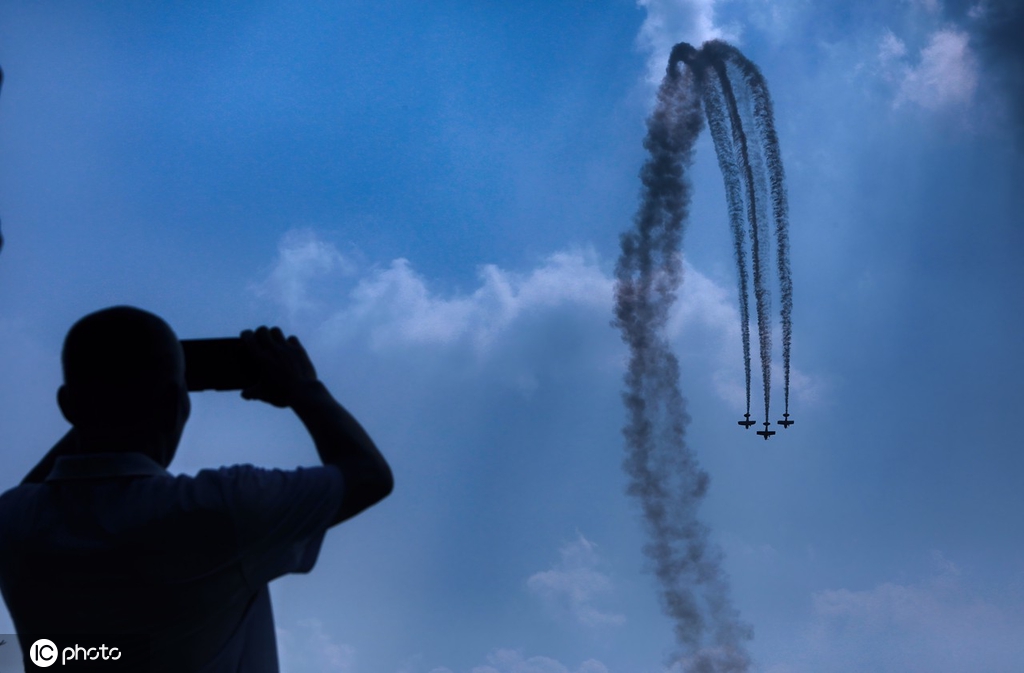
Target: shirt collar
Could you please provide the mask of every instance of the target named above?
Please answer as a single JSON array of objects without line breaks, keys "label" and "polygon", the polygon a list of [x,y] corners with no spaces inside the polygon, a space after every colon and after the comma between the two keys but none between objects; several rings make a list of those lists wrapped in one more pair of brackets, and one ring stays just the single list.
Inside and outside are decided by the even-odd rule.
[{"label": "shirt collar", "polygon": [[99,453],[63,456],[58,458],[45,481],[137,476],[169,476],[169,472],[147,455],[136,452],[118,452],[114,453]]}]

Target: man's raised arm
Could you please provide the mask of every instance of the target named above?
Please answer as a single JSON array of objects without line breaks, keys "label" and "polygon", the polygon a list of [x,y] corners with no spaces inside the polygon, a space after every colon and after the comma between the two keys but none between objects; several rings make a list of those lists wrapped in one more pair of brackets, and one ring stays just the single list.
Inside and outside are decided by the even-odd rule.
[{"label": "man's raised arm", "polygon": [[305,350],[295,336],[285,338],[280,329],[261,327],[254,331],[247,330],[240,335],[261,368],[261,379],[256,385],[242,391],[243,398],[262,400],[275,406],[292,408],[310,433],[322,462],[340,469],[344,478],[344,496],[334,523],[340,522],[357,514],[385,498],[393,490],[393,477],[389,466],[369,436],[355,419],[331,394],[320,380]]}]

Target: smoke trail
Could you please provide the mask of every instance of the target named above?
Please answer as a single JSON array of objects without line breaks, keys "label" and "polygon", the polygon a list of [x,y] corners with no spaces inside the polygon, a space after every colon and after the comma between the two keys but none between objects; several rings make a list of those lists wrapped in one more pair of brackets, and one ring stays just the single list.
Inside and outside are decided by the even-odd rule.
[{"label": "smoke trail", "polygon": [[763,218],[759,218],[758,182],[755,178],[746,134],[733,90],[720,49],[725,43],[716,40],[704,44],[700,53],[706,63],[705,68],[710,67],[717,76],[726,106],[732,131],[734,144],[743,173],[747,202],[747,218],[749,222],[752,244],[752,270],[757,318],[764,394],[765,416],[767,421],[770,402],[770,369],[771,345],[769,293],[764,281],[762,245],[765,239]]},{"label": "smoke trail", "polygon": [[[4,241],[2,233],[2,229],[0,229],[0,252],[3,248]],[[3,71],[0,67],[0,89],[2,89],[3,79]]]},{"label": "smoke trail", "polygon": [[704,44],[700,52],[718,77],[732,128],[734,145],[738,152],[738,156],[745,181],[747,201],[747,217],[749,222],[752,241],[752,270],[757,317],[764,395],[765,419],[768,420],[770,401],[771,351],[770,296],[764,280],[762,243],[766,240],[764,218],[759,218],[759,195],[758,182],[755,178],[747,139],[733,89],[726,70],[726,63],[721,54],[720,47],[729,45],[716,40]]},{"label": "smoke trail", "polygon": [[679,248],[683,224],[688,214],[692,190],[684,172],[692,163],[693,147],[703,124],[692,71],[679,71],[679,62],[692,63],[696,50],[682,43],[674,48],[666,75],[660,87],[644,145],[650,154],[641,171],[642,185],[640,204],[632,229],[621,237],[621,253],[616,269],[616,324],[630,350],[624,397],[628,417],[624,432],[628,451],[623,465],[630,479],[628,492],[639,499],[651,541],[643,548],[660,583],[663,606],[673,620],[677,640],[692,654],[679,662],[693,673],[744,673],[751,663],[744,644],[753,636],[730,602],[719,549],[708,540],[708,528],[696,519],[696,511],[707,490],[709,479],[684,441],[685,429],[689,419],[678,383],[679,367],[663,332],[682,275]]},{"label": "smoke trail", "polygon": [[746,414],[750,414],[751,392],[751,369],[748,288],[748,272],[744,242],[745,238],[742,185],[732,142],[723,112],[724,106],[723,95],[713,79],[707,78],[704,67],[695,67],[694,72],[698,80],[704,102],[704,106],[718,161],[725,185],[730,225],[733,236],[734,256],[738,270],[740,318],[745,380]]},{"label": "smoke trail", "polygon": [[736,64],[752,94],[754,109],[754,119],[765,155],[775,228],[777,251],[777,262],[781,299],[781,321],[783,349],[785,412],[789,412],[790,372],[790,358],[792,335],[792,313],[793,303],[788,231],[789,225],[788,206],[784,172],[774,120],[773,104],[764,78],[758,67],[733,47],[724,43],[719,43],[730,61]]}]

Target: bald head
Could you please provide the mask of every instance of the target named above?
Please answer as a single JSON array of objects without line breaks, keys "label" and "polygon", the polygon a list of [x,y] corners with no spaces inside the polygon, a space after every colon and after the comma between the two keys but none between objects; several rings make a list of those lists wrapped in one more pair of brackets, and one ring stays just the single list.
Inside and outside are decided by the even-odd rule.
[{"label": "bald head", "polygon": [[129,306],[117,306],[89,314],[73,325],[64,342],[62,361],[65,384],[123,388],[148,387],[152,384],[175,379],[184,375],[184,362],[179,340],[167,323],[154,314]]},{"label": "bald head", "polygon": [[179,340],[168,324],[154,314],[130,306],[116,306],[89,314],[73,325],[66,337],[62,353],[64,384],[59,394],[59,400],[66,417],[77,428],[102,434],[150,433],[166,433],[173,417],[178,416],[183,397],[186,417],[188,412],[184,373],[184,358]]}]

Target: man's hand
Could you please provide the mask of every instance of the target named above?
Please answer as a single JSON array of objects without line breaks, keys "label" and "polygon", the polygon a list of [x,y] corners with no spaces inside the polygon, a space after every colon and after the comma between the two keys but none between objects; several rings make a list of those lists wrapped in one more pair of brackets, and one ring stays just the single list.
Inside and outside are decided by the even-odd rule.
[{"label": "man's hand", "polygon": [[241,394],[243,398],[260,400],[278,407],[291,407],[303,388],[318,381],[315,369],[302,345],[295,336],[285,337],[278,327],[269,328],[262,326],[254,331],[246,330],[241,333],[241,339],[260,368],[260,379],[258,383],[243,390]]},{"label": "man's hand", "polygon": [[319,380],[308,356],[296,337],[285,338],[280,329],[261,327],[254,331],[242,331],[241,338],[259,364],[261,372],[260,382],[242,391],[243,398],[261,400],[279,407],[291,407],[309,432],[323,464],[338,467],[345,480],[344,496],[333,523],[338,523],[357,514],[386,497],[393,490],[393,476],[388,464],[364,429],[334,398]]}]

